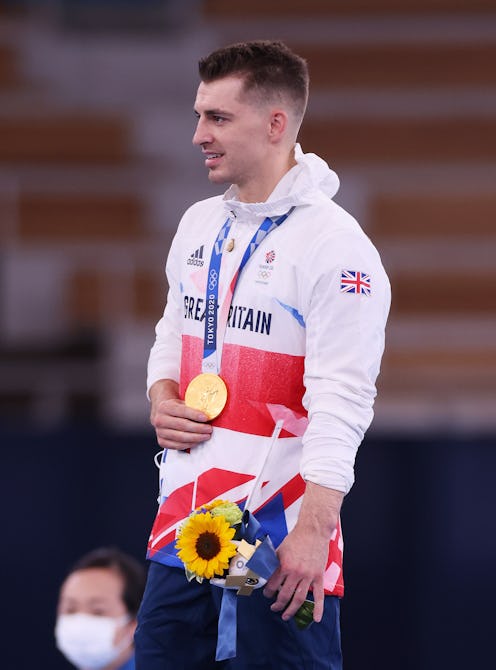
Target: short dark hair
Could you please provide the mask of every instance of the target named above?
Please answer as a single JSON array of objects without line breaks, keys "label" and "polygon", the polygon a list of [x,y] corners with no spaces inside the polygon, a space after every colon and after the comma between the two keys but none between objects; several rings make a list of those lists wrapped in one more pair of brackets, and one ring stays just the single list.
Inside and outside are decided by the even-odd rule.
[{"label": "short dark hair", "polygon": [[293,52],[281,41],[258,40],[236,43],[216,50],[199,61],[199,72],[201,80],[206,83],[232,75],[241,75],[244,79],[244,88],[246,92],[256,91],[265,99],[270,99],[277,95],[286,94],[293,103],[296,116],[302,119],[305,111],[308,98],[309,78],[307,63],[304,59]]},{"label": "short dark hair", "polygon": [[81,557],[72,567],[67,576],[77,571],[95,568],[102,568],[112,570],[119,574],[122,578],[124,585],[122,597],[124,603],[128,611],[133,617],[137,614],[142,598],[145,586],[146,576],[145,567],[136,559],[130,555],[114,547],[102,547],[93,550]]}]

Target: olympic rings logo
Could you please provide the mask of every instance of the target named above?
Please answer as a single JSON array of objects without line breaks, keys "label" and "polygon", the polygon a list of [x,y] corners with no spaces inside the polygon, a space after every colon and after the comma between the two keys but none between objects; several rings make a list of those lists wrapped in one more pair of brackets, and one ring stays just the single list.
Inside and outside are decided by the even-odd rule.
[{"label": "olympic rings logo", "polygon": [[208,290],[212,290],[217,286],[218,276],[217,271],[213,269],[210,272],[209,277]]},{"label": "olympic rings logo", "polygon": [[259,277],[263,279],[267,279],[271,276],[271,272],[267,270],[260,270],[258,274]]}]

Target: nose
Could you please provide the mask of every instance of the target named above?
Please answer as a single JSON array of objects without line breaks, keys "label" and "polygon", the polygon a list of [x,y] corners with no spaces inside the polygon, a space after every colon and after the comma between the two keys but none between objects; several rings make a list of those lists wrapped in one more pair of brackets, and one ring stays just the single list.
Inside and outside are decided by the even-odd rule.
[{"label": "nose", "polygon": [[213,139],[211,133],[207,131],[205,121],[200,117],[197,123],[196,129],[193,136],[192,141],[193,144],[199,146],[210,143],[214,140]]}]

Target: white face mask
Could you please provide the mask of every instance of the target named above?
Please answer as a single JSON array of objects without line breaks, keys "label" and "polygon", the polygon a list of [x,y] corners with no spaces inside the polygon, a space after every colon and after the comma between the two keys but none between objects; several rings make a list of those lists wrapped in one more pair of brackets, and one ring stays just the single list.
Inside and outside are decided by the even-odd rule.
[{"label": "white face mask", "polygon": [[55,632],[57,647],[71,663],[81,670],[100,670],[114,661],[125,648],[131,644],[131,640],[127,637],[119,646],[114,646],[114,639],[117,628],[129,621],[128,615],[116,619],[107,617],[78,613],[73,614],[64,614],[59,616],[56,623]]}]

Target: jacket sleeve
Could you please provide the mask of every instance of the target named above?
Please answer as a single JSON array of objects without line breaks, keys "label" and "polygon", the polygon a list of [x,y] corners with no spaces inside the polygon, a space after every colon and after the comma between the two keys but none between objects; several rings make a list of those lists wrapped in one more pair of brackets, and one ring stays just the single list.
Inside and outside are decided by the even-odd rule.
[{"label": "jacket sleeve", "polygon": [[182,298],[179,265],[179,250],[178,233],[172,242],[166,266],[166,273],[169,287],[165,309],[162,317],[158,322],[155,329],[156,338],[150,352],[147,371],[147,395],[154,382],[163,379],[171,379],[179,383],[181,352]]},{"label": "jacket sleeve", "polygon": [[[373,405],[376,394],[375,384],[384,347],[385,327],[390,305],[390,285],[376,250],[364,234],[348,232],[337,235],[332,245],[321,246],[317,253],[316,263],[312,267],[312,277],[308,279],[308,311],[306,315],[306,352],[304,381],[306,390],[303,402],[309,417],[309,424],[303,438],[303,449],[300,471],[304,480],[347,493],[354,483],[354,463],[357,450],[373,417]],[[343,270],[364,272],[370,275],[371,295],[341,291],[341,274]]]}]

